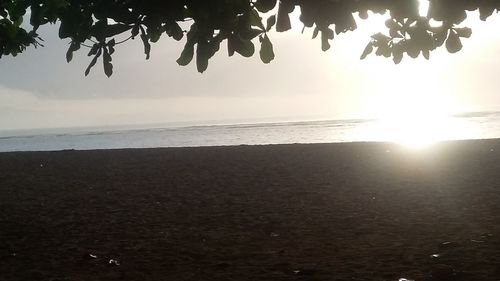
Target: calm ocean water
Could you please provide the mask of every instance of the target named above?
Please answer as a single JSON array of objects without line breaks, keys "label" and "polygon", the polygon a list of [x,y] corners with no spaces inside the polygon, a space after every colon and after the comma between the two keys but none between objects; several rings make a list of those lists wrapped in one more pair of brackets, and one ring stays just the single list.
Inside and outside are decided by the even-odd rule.
[{"label": "calm ocean water", "polygon": [[112,127],[92,128],[42,129],[18,131],[0,131],[0,151],[40,151],[74,149],[79,150],[125,148],[180,147],[202,146],[272,144],[301,143],[321,143],[367,141],[380,141],[403,142],[407,140],[419,140],[431,142],[440,140],[500,138],[500,112],[481,112],[461,114],[437,120],[399,120],[398,123],[381,120],[331,120],[315,121],[247,124],[188,126],[183,127],[165,126],[154,126],[111,128]]}]

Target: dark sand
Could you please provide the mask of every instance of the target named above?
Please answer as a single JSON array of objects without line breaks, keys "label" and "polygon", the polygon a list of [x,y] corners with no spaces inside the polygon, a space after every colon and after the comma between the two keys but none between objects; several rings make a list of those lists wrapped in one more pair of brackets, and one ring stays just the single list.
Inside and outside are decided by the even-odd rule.
[{"label": "dark sand", "polygon": [[[259,280],[397,280],[401,278],[430,281],[432,272],[454,280],[500,280],[500,140],[454,142],[440,145],[428,153],[412,153],[390,144],[323,144],[124,150],[0,153],[0,280]],[[109,263],[110,259],[117,260],[119,265]]]}]

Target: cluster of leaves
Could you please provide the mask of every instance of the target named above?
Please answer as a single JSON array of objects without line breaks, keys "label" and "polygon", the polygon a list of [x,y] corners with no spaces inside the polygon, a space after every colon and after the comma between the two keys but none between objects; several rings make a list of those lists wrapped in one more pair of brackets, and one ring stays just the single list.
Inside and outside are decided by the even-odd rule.
[{"label": "cluster of leaves", "polygon": [[457,27],[441,25],[433,28],[429,23],[428,19],[424,17],[420,17],[415,19],[403,19],[399,21],[394,19],[390,19],[386,21],[386,25],[389,29],[389,36],[382,33],[378,33],[372,36],[372,40],[367,45],[361,57],[362,60],[375,49],[378,56],[392,57],[396,64],[400,63],[403,58],[404,53],[413,58],[417,57],[421,54],[428,60],[430,56],[430,51],[442,46],[446,42],[445,46],[450,53],[455,53],[461,50],[463,46],[460,37],[469,38],[472,33],[472,29],[465,27]]},{"label": "cluster of leaves", "polygon": [[412,58],[416,58],[421,54],[428,60],[430,56],[430,51],[445,45],[447,50],[451,53],[455,53],[461,50],[463,46],[460,38],[469,38],[472,34],[472,30],[467,27],[459,27],[467,17],[467,11],[473,11],[479,9],[481,19],[486,20],[496,10],[500,9],[500,1],[476,1],[454,0],[429,0],[429,8],[427,16],[422,16],[415,14],[402,17],[393,16],[385,22],[390,34],[376,33],[371,39],[360,58],[363,59],[375,49],[378,56],[392,57],[395,63],[400,63],[405,53]]},{"label": "cluster of leaves", "polygon": [[[202,72],[207,69],[209,60],[219,50],[222,43],[226,42],[229,57],[237,53],[245,57],[253,56],[256,50],[256,44],[260,45],[259,56],[264,63],[270,63],[274,58],[273,46],[268,34],[273,28],[280,33],[291,29],[290,14],[296,9],[300,9],[300,20],[306,28],[313,28],[313,39],[320,35],[322,51],[328,50],[335,35],[355,30],[357,26],[355,15],[363,19],[368,17],[369,11],[380,14],[389,13],[390,17],[386,23],[388,34],[378,33],[372,37],[361,57],[365,57],[375,50],[376,55],[392,58],[398,64],[406,53],[410,57],[422,56],[429,58],[430,52],[444,44],[450,53],[458,52],[462,47],[461,38],[471,36],[471,29],[458,26],[467,18],[466,11],[479,10],[483,21],[500,7],[500,0],[431,0],[428,15],[424,17],[419,16],[419,0],[216,0],[206,1],[184,0],[88,0],[0,0],[0,55],[17,55],[30,45],[39,46],[41,41],[36,32],[40,25],[60,22],[59,37],[72,40],[66,55],[68,62],[72,60],[74,52],[84,47],[89,49],[88,56],[93,57],[84,74],[88,74],[101,57],[106,76],[113,74],[112,56],[117,45],[138,37],[143,42],[146,59],[150,57],[152,44],[165,35],[177,41],[185,40],[184,48],[176,63],[186,65],[195,59],[198,71]],[[26,30],[22,22],[26,15],[29,10],[31,30]]]},{"label": "cluster of leaves", "polygon": [[[185,46],[177,61],[179,65],[188,65],[195,57],[198,71],[202,72],[207,69],[209,60],[219,49],[222,42],[227,41],[229,55],[232,56],[235,52],[246,57],[252,56],[255,51],[254,39],[258,37],[260,42],[260,55],[263,62],[268,63],[274,59],[273,47],[267,33],[275,23],[271,18],[266,27],[256,7],[268,10],[276,4],[276,0],[272,1],[259,1],[259,5],[248,0],[232,1],[221,0],[203,1],[172,0],[168,1],[157,0],[143,1],[139,0],[93,1],[66,0],[66,5],[60,9],[59,14],[60,27],[58,35],[62,38],[68,38],[72,40],[66,56],[68,61],[72,59],[73,53],[83,46],[90,48],[88,55],[93,57],[85,72],[86,76],[101,57],[106,75],[110,76],[113,71],[112,56],[115,46],[137,37],[143,42],[146,59],[150,58],[151,44],[157,42],[164,34],[178,41],[185,39]],[[118,41],[116,37],[127,33],[126,39]],[[182,28],[189,27],[188,31]]]},{"label": "cluster of leaves", "polygon": [[17,1],[11,0],[9,1],[0,1],[0,58],[4,55],[10,55],[15,56],[25,50],[28,46],[33,45],[36,47],[41,45],[34,30],[29,32],[20,27],[29,5],[26,1]]}]

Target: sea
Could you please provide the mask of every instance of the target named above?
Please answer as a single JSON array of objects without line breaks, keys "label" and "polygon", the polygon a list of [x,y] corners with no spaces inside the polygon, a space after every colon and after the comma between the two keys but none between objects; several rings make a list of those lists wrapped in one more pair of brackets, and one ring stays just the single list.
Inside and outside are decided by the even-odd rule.
[{"label": "sea", "polygon": [[436,120],[423,118],[404,120],[358,119],[270,122],[243,122],[235,124],[182,125],[176,124],[115,126],[18,130],[0,130],[0,152],[19,151],[42,151],[141,148],[252,145],[306,143],[369,142],[375,141],[407,143],[416,145],[432,143],[447,140],[500,138],[500,112],[473,112],[457,114]]}]

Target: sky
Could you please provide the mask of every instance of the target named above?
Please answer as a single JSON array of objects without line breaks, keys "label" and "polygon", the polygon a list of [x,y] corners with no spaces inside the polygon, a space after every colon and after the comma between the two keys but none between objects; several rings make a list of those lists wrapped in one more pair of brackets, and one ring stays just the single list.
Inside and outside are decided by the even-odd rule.
[{"label": "sky", "polygon": [[268,65],[261,63],[257,52],[252,58],[243,58],[237,54],[229,58],[224,46],[210,61],[208,70],[202,74],[198,73],[194,63],[186,67],[178,66],[175,61],[181,52],[184,42],[177,42],[165,36],[161,41],[153,46],[150,60],[145,60],[141,43],[138,39],[119,46],[113,58],[115,74],[107,79],[98,63],[87,78],[83,73],[90,60],[85,51],[79,52],[71,63],[67,64],[65,58],[68,42],[57,38],[57,26],[44,27],[41,31],[46,47],[36,49],[32,48],[15,58],[3,57],[0,62],[0,130],[93,126],[108,126],[132,124],[186,123],[201,124],[300,120],[366,118],[390,117],[395,118],[409,114],[416,115],[449,114],[463,111],[500,110],[500,84],[496,75],[500,70],[500,34],[493,29],[500,23],[499,16],[493,16],[486,22],[479,22],[477,14],[472,14],[467,25],[473,28],[473,37],[464,41],[464,49],[456,54],[449,54],[443,49],[432,52],[430,60],[405,58],[400,65],[394,65],[393,60],[372,55],[362,62],[359,57],[372,34],[384,30],[384,16],[372,16],[368,21],[358,21],[359,30],[337,36],[332,45],[332,49],[326,52],[321,51],[319,38],[311,40],[312,29],[301,34],[302,25],[295,20],[293,30],[285,33],[271,33],[270,37],[274,44],[276,59]]}]

